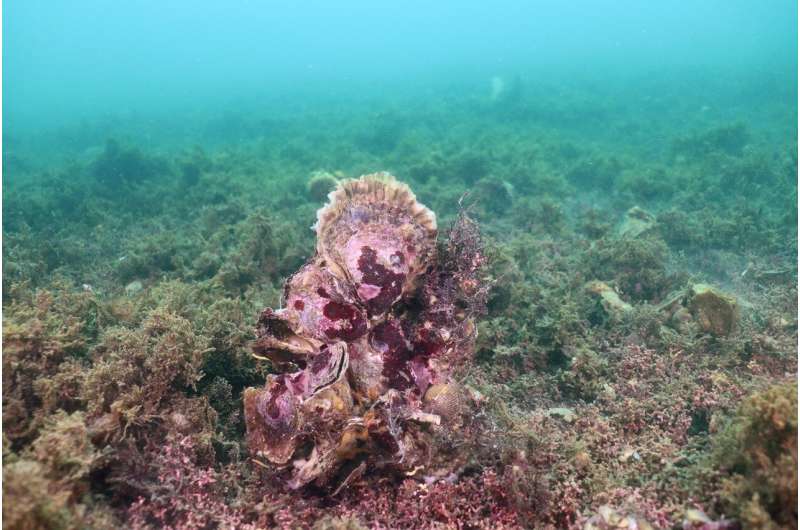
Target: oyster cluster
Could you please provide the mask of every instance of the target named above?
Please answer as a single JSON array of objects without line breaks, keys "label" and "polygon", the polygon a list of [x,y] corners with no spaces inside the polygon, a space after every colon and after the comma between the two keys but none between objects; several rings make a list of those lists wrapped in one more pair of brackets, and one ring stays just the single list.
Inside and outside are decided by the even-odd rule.
[{"label": "oyster cluster", "polygon": [[254,460],[287,475],[288,485],[294,489],[309,484],[345,484],[367,468],[391,468],[411,474],[439,475],[451,473],[455,458],[442,456],[439,442],[460,429],[468,418],[474,396],[454,379],[472,358],[476,330],[474,318],[485,306],[486,292],[480,276],[484,262],[476,227],[464,214],[454,225],[448,242],[437,250],[437,225],[434,213],[418,202],[409,188],[384,172],[340,182],[318,214],[316,225],[317,243],[315,256],[286,281],[283,309],[265,309],[260,315],[254,349],[257,356],[268,358],[280,373],[269,376],[264,387],[247,389],[243,397],[249,450]]}]

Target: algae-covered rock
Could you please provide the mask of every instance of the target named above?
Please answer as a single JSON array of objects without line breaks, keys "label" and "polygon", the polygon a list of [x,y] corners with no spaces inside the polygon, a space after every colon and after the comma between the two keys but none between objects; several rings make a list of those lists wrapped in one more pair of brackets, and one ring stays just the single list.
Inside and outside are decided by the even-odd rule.
[{"label": "algae-covered rock", "polygon": [[680,333],[689,333],[691,326],[692,316],[690,311],[686,307],[681,307],[672,314],[668,322],[669,326]]},{"label": "algae-covered rock", "polygon": [[618,292],[625,300],[651,302],[660,298],[673,288],[675,277],[667,271],[667,262],[669,250],[665,243],[659,238],[649,236],[634,238],[604,238],[594,243],[585,256],[586,278],[602,279],[614,285]]},{"label": "algae-covered rock", "polygon": [[618,231],[619,236],[625,238],[635,238],[646,234],[652,231],[656,226],[656,220],[654,216],[636,205],[627,211]]},{"label": "algae-covered rock", "polygon": [[700,283],[690,286],[688,308],[696,322],[702,330],[715,336],[727,336],[735,329],[738,318],[738,306],[735,298],[707,284]]},{"label": "algae-covered rock", "polygon": [[568,396],[578,398],[588,402],[594,401],[597,397],[603,393],[608,366],[607,362],[597,352],[584,348],[579,348],[572,356],[569,368],[561,371],[558,378],[559,388]]},{"label": "algae-covered rock", "polygon": [[626,302],[622,300],[614,289],[604,282],[598,280],[594,280],[586,284],[585,288],[588,293],[599,298],[601,304],[608,317],[619,318],[624,314],[632,310],[632,306]]},{"label": "algae-covered rock", "polygon": [[112,187],[140,182],[168,173],[168,164],[164,160],[150,156],[133,147],[127,146],[115,140],[109,139],[106,144],[105,149],[91,165],[91,173],[97,181],[108,186]]}]

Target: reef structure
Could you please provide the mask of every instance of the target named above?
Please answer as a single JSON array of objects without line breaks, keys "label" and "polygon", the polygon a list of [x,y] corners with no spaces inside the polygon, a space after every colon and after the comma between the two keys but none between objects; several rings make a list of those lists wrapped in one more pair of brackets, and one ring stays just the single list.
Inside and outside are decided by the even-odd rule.
[{"label": "reef structure", "polygon": [[475,318],[484,310],[489,286],[482,280],[485,260],[477,227],[463,211],[453,225],[446,241],[438,244],[436,214],[417,201],[410,188],[385,172],[340,182],[316,217],[317,253],[286,282],[283,309],[265,309],[258,320],[254,350],[257,357],[269,359],[279,373],[268,376],[265,387],[246,389],[243,400],[250,457],[284,477],[289,487],[345,485],[367,470],[390,469],[427,478],[450,476],[461,461],[453,451],[453,435],[464,432],[477,396],[457,381],[472,361],[476,331]]}]

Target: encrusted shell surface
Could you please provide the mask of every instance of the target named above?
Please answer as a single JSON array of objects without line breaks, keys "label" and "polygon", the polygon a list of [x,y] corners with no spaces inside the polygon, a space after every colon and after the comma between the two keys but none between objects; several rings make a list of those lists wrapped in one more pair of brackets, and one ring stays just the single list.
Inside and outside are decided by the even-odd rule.
[{"label": "encrusted shell surface", "polygon": [[365,311],[354,303],[352,289],[319,265],[319,260],[313,260],[305,265],[287,281],[285,292],[286,307],[276,311],[267,309],[260,317],[258,332],[259,338],[255,344],[256,352],[278,362],[293,360],[306,360],[315,356],[325,344],[355,340],[367,332],[367,317]]},{"label": "encrusted shell surface", "polygon": [[319,211],[316,225],[318,254],[334,274],[351,282],[361,302],[372,316],[382,315],[403,295],[411,292],[429,264],[434,254],[437,229],[435,214],[419,202],[408,186],[397,181],[389,173],[376,173],[353,180],[343,181],[329,196],[329,203]]},{"label": "encrusted shell surface", "polygon": [[349,387],[344,380],[348,365],[348,358],[345,345],[341,343],[329,348],[325,347],[312,361],[307,369],[290,374],[283,374],[270,376],[264,389],[247,388],[244,394],[244,401],[248,446],[256,450],[257,454],[276,464],[285,464],[290,460],[296,448],[303,424],[309,421],[309,416],[330,418],[334,417],[347,418],[352,408],[352,400]]},{"label": "encrusted shell surface", "polygon": [[270,377],[265,389],[247,388],[244,393],[244,406],[247,429],[247,442],[255,456],[265,458],[275,464],[285,464],[290,460],[295,450],[300,422],[300,400],[286,385],[287,374]]},{"label": "encrusted shell surface", "polygon": [[[412,472],[430,467],[434,461],[434,437],[463,425],[468,407],[463,389],[453,381],[454,370],[470,357],[474,340],[474,322],[456,302],[461,286],[451,270],[441,271],[436,257],[436,220],[433,212],[418,202],[409,188],[386,173],[378,173],[341,182],[329,196],[329,203],[317,212],[317,254],[286,281],[282,309],[265,309],[259,317],[254,352],[271,360],[274,368],[291,373],[269,376],[265,388],[245,390],[244,401],[248,445],[254,458],[274,464],[288,473],[287,485],[296,489],[312,482],[323,485],[336,478],[342,485],[363,472],[367,464]],[[473,267],[474,258],[458,254],[459,267]],[[453,466],[436,464],[443,474]],[[451,454],[444,461],[457,462]]]},{"label": "encrusted shell surface", "polygon": [[367,333],[367,320],[363,310],[352,302],[351,287],[346,285],[320,265],[320,260],[316,259],[306,265],[288,281],[285,295],[287,316],[297,334],[309,336],[324,342],[352,341]]}]

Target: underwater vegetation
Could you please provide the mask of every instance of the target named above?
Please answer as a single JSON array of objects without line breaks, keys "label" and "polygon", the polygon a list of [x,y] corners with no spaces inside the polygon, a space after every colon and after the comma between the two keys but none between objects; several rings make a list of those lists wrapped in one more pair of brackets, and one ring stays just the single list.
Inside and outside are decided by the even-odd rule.
[{"label": "underwater vegetation", "polygon": [[[796,528],[797,469],[796,138],[769,133],[748,120],[701,116],[688,123],[678,111],[638,118],[588,94],[543,101],[518,82],[495,101],[466,96],[366,111],[356,106],[263,119],[244,115],[209,118],[201,145],[153,147],[126,136],[127,128],[81,132],[87,146],[54,145],[67,153],[59,159],[35,142],[20,140],[5,168],[3,194],[3,521],[7,529],[150,528],[645,528],[670,529]],[[354,179],[384,168],[406,184],[382,174]]]}]

